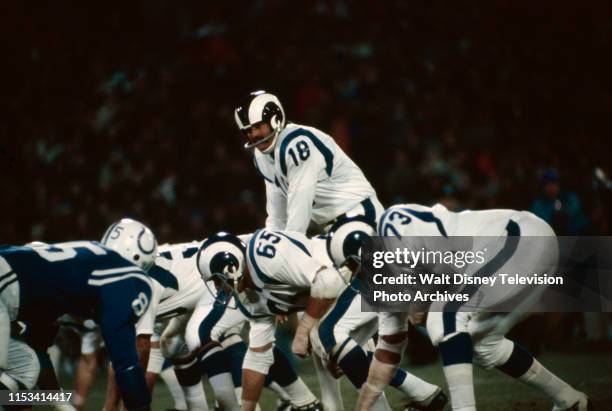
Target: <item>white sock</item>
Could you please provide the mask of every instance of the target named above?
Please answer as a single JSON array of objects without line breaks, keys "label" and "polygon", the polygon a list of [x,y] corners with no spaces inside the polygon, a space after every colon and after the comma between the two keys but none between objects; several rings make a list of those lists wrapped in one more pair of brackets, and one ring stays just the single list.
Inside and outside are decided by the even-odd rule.
[{"label": "white sock", "polygon": [[305,384],[302,379],[298,377],[296,381],[282,388],[287,394],[293,406],[300,407],[312,403],[317,400],[313,394]]},{"label": "white sock", "polygon": [[230,373],[222,373],[209,378],[209,382],[214,392],[216,399],[220,406],[225,411],[239,411],[240,408],[238,400],[235,394],[233,382]]},{"label": "white sock", "polygon": [[406,377],[402,383],[397,389],[406,395],[412,400],[417,401],[423,401],[430,397],[439,387],[433,384],[431,384],[410,373],[406,372]]},{"label": "white sock", "polygon": [[340,389],[340,380],[333,377],[330,373],[323,365],[321,359],[317,355],[313,355],[312,357],[320,387],[321,395],[321,401],[323,409],[327,411],[344,411],[342,396]]},{"label": "white sock", "polygon": [[518,379],[523,382],[542,391],[550,396],[559,408],[570,408],[577,400],[580,393],[548,370],[540,363],[534,359],[533,363],[526,373],[519,377]]},{"label": "white sock", "polygon": [[476,411],[474,388],[473,385],[473,365],[470,363],[462,363],[443,367],[451,398],[451,402],[453,411]]},{"label": "white sock", "polygon": [[274,381],[273,381],[266,387],[273,391],[279,396],[281,400],[285,401],[289,401],[290,399],[288,395],[278,383]]},{"label": "white sock", "polygon": [[170,393],[174,401],[174,408],[178,410],[187,410],[187,406],[183,392],[181,387],[177,379],[173,367],[169,367],[161,371],[160,376],[164,382]]},{"label": "white sock", "polygon": [[192,386],[182,386],[183,391],[189,411],[209,411],[202,383],[197,384]]}]

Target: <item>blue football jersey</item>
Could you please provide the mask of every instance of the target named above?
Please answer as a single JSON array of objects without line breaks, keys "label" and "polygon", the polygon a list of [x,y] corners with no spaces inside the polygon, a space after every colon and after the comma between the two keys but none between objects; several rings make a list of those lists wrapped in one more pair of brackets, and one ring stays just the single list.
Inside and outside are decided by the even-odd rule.
[{"label": "blue football jersey", "polygon": [[0,246],[0,257],[3,261],[2,266],[11,271],[1,275],[16,279],[19,285],[19,306],[17,318],[28,325],[28,334],[36,338],[41,333],[51,334],[54,327],[49,327],[60,316],[66,314],[93,319],[99,324],[115,370],[119,387],[126,401],[133,404],[146,404],[150,399],[142,370],[138,363],[135,340],[135,322],[147,310],[151,296],[151,281],[145,272],[115,252],[96,242],[80,241],[55,244],[42,244],[23,246]]}]

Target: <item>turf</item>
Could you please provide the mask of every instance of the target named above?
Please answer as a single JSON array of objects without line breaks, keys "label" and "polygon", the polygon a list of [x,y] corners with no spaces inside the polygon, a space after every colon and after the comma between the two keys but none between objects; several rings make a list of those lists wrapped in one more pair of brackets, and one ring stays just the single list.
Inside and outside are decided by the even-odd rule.
[{"label": "turf", "polygon": [[[578,389],[584,391],[591,397],[596,411],[612,410],[612,354],[568,354],[551,353],[541,356],[540,360],[544,365]],[[553,404],[542,394],[533,389],[513,380],[500,372],[495,370],[487,371],[475,368],[475,384],[478,410],[550,410]],[[414,367],[406,366],[409,371],[429,381],[443,386],[447,392],[441,368],[437,363],[432,365]],[[104,401],[105,385],[105,375],[99,375],[88,399],[86,410],[101,410]],[[173,408],[173,401],[163,382],[158,384],[155,389],[152,409],[156,411]],[[315,394],[319,395],[319,389],[312,365],[308,359],[299,364],[299,373]],[[352,410],[357,396],[355,391],[344,377],[341,382],[345,409]],[[272,392],[266,390],[260,403],[263,411],[275,410],[276,398]],[[387,394],[393,409],[402,409],[402,397],[396,390],[388,389]],[[211,410],[213,396],[206,381],[204,379],[207,396]],[[63,377],[65,388],[71,388],[71,381]]]}]

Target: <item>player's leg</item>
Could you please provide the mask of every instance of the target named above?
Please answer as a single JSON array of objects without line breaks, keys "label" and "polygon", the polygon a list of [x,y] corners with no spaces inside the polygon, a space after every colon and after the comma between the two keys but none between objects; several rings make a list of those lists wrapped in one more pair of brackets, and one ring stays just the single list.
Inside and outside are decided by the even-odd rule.
[{"label": "player's leg", "polygon": [[179,411],[188,409],[184,394],[175,374],[173,367],[169,361],[165,361],[162,366],[161,371],[159,375],[161,377],[169,391],[174,401],[174,411]]},{"label": "player's leg", "polygon": [[310,334],[315,351],[321,350],[320,356],[333,372],[338,366],[355,387],[359,389],[367,378],[369,363],[366,353],[360,345],[351,334],[354,330],[367,323],[376,319],[376,313],[362,313],[360,300],[358,292],[359,284],[359,279],[354,278],[350,285],[345,288],[329,311],[322,317],[316,330]]},{"label": "player's leg", "polygon": [[34,388],[38,380],[40,371],[40,364],[35,351],[23,342],[9,338],[8,340],[7,359],[5,368],[0,369],[0,390],[6,390],[13,391],[30,389]]},{"label": "player's leg", "polygon": [[311,411],[320,410],[320,403],[301,378],[297,374],[284,352],[275,346],[273,349],[274,362],[269,371],[268,376],[268,381],[269,385],[275,383],[279,385],[288,398],[294,408]]},{"label": "player's leg", "polygon": [[189,410],[204,411],[209,411],[201,379],[201,372],[197,352],[192,352],[187,345],[184,338],[187,316],[180,316],[172,319],[162,334],[160,341],[160,345],[161,351],[164,357],[170,359],[174,367],[176,376],[182,388]]},{"label": "player's leg", "polygon": [[79,358],[75,378],[75,391],[73,404],[77,410],[83,409],[88,394],[95,379],[98,365],[97,356],[97,352],[100,347],[102,339],[98,327],[94,324],[89,324],[87,321],[83,324],[86,329],[81,338],[81,354]]},{"label": "player's leg", "polygon": [[379,313],[379,319],[378,323],[379,333],[379,338],[374,356],[371,362],[366,382],[363,384],[357,404],[356,409],[365,411],[373,409],[375,403],[381,396],[395,375],[407,343],[407,315],[403,313]]},{"label": "player's leg", "polygon": [[215,394],[216,400],[224,410],[232,411],[239,409],[239,402],[236,394],[231,372],[231,359],[218,341],[225,331],[240,323],[244,322],[244,318],[239,311],[230,309],[223,305],[204,304],[197,306],[188,322],[185,334],[187,345],[192,352],[198,352],[198,358],[200,370],[206,373],[210,384]]},{"label": "player's leg", "polygon": [[443,312],[433,310],[429,311],[427,322],[427,330],[434,346],[438,347],[442,360],[443,370],[449,389],[453,410],[475,410],[475,397],[473,383],[473,344],[471,336],[468,331],[468,325],[471,313]]}]

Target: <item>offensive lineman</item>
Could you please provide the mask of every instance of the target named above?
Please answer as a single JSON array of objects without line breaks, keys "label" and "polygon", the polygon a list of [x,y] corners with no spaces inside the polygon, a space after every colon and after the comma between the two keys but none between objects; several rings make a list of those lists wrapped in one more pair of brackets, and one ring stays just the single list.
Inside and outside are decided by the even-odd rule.
[{"label": "offensive lineman", "polygon": [[[522,318],[525,312],[537,299],[541,290],[516,288],[512,293],[520,293],[526,303],[514,312],[492,315],[486,311],[487,304],[465,303],[467,307],[477,307],[474,312],[460,311],[461,304],[456,302],[436,303],[430,307],[427,322],[427,330],[432,341],[439,349],[442,359],[444,372],[450,391],[453,410],[471,411],[476,409],[472,375],[472,357],[483,368],[495,368],[549,395],[555,404],[553,410],[587,410],[588,399],[585,394],[577,391],[545,368],[521,346],[505,338],[505,333]],[[460,235],[474,238],[473,250],[484,250],[488,244],[495,248],[495,255],[483,266],[468,267],[466,274],[474,277],[488,275],[512,267],[535,272],[548,272],[556,266],[558,258],[557,244],[554,232],[545,222],[528,212],[509,210],[495,210],[451,212],[441,205],[427,207],[415,204],[391,206],[382,216],[378,226],[378,235],[402,238],[402,245],[411,250],[439,250],[440,245],[450,244]],[[407,313],[379,313],[380,337],[367,381],[360,395],[357,410],[369,410],[374,400],[386,386],[400,360],[406,343]],[[470,295],[470,301],[482,298],[486,301],[490,297],[479,292],[477,287],[467,285],[460,291]],[[346,258],[337,247],[343,240],[337,237],[334,260],[339,263]],[[505,238],[501,244],[492,243],[490,237]],[[539,236],[538,242],[529,242],[528,236]],[[498,295],[487,308],[494,309]],[[424,266],[425,272],[434,272],[431,267]],[[504,300],[513,296],[501,294]]]},{"label": "offensive lineman", "polygon": [[[228,234],[222,235],[202,249],[198,262],[198,266],[204,276],[220,275],[239,283],[238,290],[248,292],[256,291],[259,304],[272,313],[281,314],[305,310],[305,314],[299,323],[293,340],[292,351],[304,356],[309,353],[309,335],[318,320],[326,312],[345,285],[340,273],[332,268],[325,249],[325,242],[309,239],[300,233],[262,229],[256,232],[246,246],[236,237]],[[274,341],[275,324],[272,316],[255,317],[251,322],[250,344],[243,366],[243,411],[252,410],[259,397],[263,381],[272,361],[272,349]]]},{"label": "offensive lineman", "polygon": [[0,388],[7,390],[32,389],[37,379],[40,367],[34,351],[23,342],[10,338],[10,321],[22,321],[27,327],[25,334],[26,339],[51,341],[56,331],[52,325],[60,315],[69,314],[83,318],[93,318],[98,322],[116,372],[116,380],[127,408],[131,410],[149,410],[150,396],[136,352],[134,323],[147,311],[151,294],[151,283],[146,272],[153,262],[157,245],[154,235],[147,227],[133,220],[124,219],[109,228],[101,243],[81,241],[53,244],[42,243],[31,246],[5,246],[0,248],[0,360]]},{"label": "offensive lineman", "polygon": [[328,228],[335,219],[344,214],[351,215],[362,214],[375,223],[384,210],[377,198],[375,191],[356,164],[348,157],[330,136],[315,128],[287,122],[282,105],[275,95],[260,90],[250,93],[245,102],[235,109],[236,124],[247,140],[244,149],[253,149],[254,163],[259,173],[265,180],[267,201],[266,206],[267,213],[266,228],[273,230],[285,230],[306,233],[311,220],[323,229]]}]

